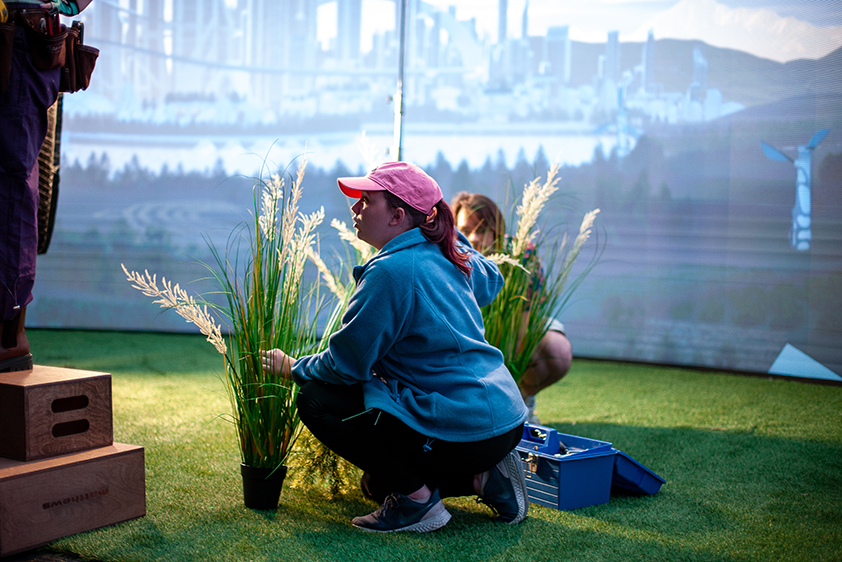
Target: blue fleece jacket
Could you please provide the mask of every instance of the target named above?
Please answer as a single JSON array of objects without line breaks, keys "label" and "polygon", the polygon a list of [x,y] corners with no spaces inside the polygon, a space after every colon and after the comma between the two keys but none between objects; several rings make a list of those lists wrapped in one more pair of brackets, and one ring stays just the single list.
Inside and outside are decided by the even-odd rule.
[{"label": "blue fleece jacket", "polygon": [[320,354],[303,357],[294,363],[292,373],[298,385],[312,380],[345,385],[362,383],[366,408],[378,409],[391,414],[422,434],[447,441],[468,442],[483,440],[508,432],[526,419],[527,411],[515,382],[505,366],[501,352],[486,342],[480,308],[490,303],[502,287],[503,279],[495,264],[471,248],[467,240],[460,234],[460,240],[471,253],[472,272],[469,279],[443,256],[438,246],[426,240],[417,227],[392,239],[369,262],[354,269],[357,287],[343,319],[343,326],[330,337],[328,348]]}]

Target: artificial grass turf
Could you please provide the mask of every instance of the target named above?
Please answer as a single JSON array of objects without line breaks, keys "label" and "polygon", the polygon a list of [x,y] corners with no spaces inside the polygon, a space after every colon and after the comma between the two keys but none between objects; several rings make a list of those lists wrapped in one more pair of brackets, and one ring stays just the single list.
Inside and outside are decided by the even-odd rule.
[{"label": "artificial grass turf", "polygon": [[674,368],[576,359],[570,375],[538,397],[538,412],[545,424],[567,433],[609,441],[667,480],[658,495],[641,497],[613,495],[609,503],[566,512],[532,506],[526,522],[515,526],[493,524],[488,509],[467,498],[445,500],[454,519],[435,533],[370,534],[351,527],[349,519],[376,508],[356,491],[334,500],[317,488],[285,488],[277,512],[257,512],[243,507],[234,430],[224,419],[229,407],[221,378],[221,356],[200,336],[165,334],[28,330],[37,363],[112,372],[115,440],[144,446],[146,455],[147,517],[56,541],[51,549],[95,560],[363,560],[697,560],[701,561],[840,560],[842,549],[842,387]]}]

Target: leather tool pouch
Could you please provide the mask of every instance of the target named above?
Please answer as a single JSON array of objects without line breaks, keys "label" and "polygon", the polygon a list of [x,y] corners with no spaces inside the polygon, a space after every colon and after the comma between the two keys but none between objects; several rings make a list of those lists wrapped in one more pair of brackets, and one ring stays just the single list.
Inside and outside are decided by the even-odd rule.
[{"label": "leather tool pouch", "polygon": [[12,55],[12,51],[14,39],[15,27],[14,23],[10,22],[6,23],[0,23],[0,94],[4,93],[8,88],[10,84],[10,79]]},{"label": "leather tool pouch", "polygon": [[89,86],[92,73],[100,50],[83,44],[81,27],[78,22],[74,22],[67,35],[65,49],[67,54],[66,62],[61,71],[60,91],[70,93],[85,89]]},{"label": "leather tool pouch", "polygon": [[22,22],[27,32],[33,66],[39,71],[47,71],[62,67],[66,61],[66,39],[69,31],[63,25],[60,33],[53,35],[48,34],[41,26],[44,19],[45,10],[20,10],[18,14],[18,20]]}]

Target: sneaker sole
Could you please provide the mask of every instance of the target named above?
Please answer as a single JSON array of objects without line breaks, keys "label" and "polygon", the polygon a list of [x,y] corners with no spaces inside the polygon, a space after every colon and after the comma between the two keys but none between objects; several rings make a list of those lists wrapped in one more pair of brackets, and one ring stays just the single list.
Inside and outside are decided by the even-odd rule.
[{"label": "sneaker sole", "polygon": [[517,524],[523,521],[527,516],[529,504],[525,476],[519,453],[515,449],[508,454],[504,460],[504,465],[508,473],[509,479],[514,490],[516,500],[518,504],[518,512],[515,518],[508,522],[510,524]]},{"label": "sneaker sole", "polygon": [[433,508],[421,521],[402,528],[385,530],[365,527],[354,524],[355,527],[366,531],[383,533],[408,531],[421,532],[429,532],[434,531],[446,525],[451,520],[451,515],[446,509],[443,503],[439,502],[439,505]]}]

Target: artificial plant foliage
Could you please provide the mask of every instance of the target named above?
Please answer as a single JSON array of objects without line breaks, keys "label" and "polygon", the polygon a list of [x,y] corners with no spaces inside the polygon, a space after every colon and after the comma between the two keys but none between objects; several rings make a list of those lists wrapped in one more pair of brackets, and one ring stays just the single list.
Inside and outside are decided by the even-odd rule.
[{"label": "artificial plant foliage", "polygon": [[276,469],[286,462],[301,427],[296,405],[297,388],[286,368],[277,374],[264,371],[259,351],[278,348],[295,357],[315,352],[318,346],[314,308],[321,305],[318,284],[302,285],[305,262],[312,255],[316,239],[315,230],[324,218],[324,209],[306,216],[298,209],[306,163],[302,158],[294,178],[289,183],[278,173],[269,180],[255,178],[252,221],[241,224],[232,234],[223,253],[208,241],[215,264],[205,264],[220,287],[226,305],[217,305],[205,299],[194,297],[162,278],[163,289],[158,288],[156,277],[145,271],[143,275],[123,269],[133,286],[165,308],[172,308],[189,322],[194,323],[224,357],[224,379],[232,407],[231,418],[236,428],[242,462],[249,466]]},{"label": "artificial plant foliage", "polygon": [[516,224],[514,235],[508,235],[500,228],[495,243],[497,253],[488,256],[499,265],[505,284],[493,302],[482,309],[486,340],[502,352],[507,367],[516,381],[520,380],[529,365],[533,352],[547,331],[550,320],[559,314],[573,293],[597,262],[599,251],[595,253],[581,273],[570,279],[571,270],[591,233],[598,209],[586,213],[573,243],[569,245],[567,234],[554,239],[547,235],[547,231],[536,227],[546,204],[557,190],[559,166],[556,162],[550,169],[543,184],[537,177],[525,186],[521,199],[509,224]]}]

